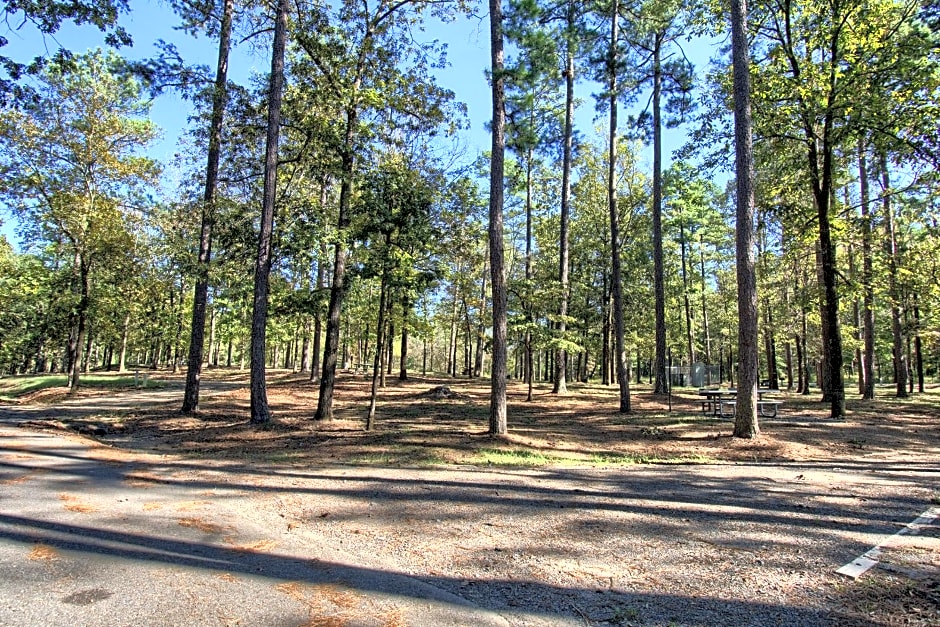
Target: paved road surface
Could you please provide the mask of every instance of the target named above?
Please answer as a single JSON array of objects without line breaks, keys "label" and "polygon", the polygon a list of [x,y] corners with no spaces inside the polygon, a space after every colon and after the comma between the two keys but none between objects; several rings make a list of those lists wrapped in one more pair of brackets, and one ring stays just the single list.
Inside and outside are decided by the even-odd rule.
[{"label": "paved road surface", "polygon": [[236,514],[239,496],[219,490],[164,484],[151,475],[134,479],[137,462],[108,458],[76,437],[0,426],[0,625],[303,625],[330,615],[351,625],[503,625],[500,615],[473,607],[465,600],[402,575],[355,567],[339,552],[294,537],[286,527],[274,531]]}]

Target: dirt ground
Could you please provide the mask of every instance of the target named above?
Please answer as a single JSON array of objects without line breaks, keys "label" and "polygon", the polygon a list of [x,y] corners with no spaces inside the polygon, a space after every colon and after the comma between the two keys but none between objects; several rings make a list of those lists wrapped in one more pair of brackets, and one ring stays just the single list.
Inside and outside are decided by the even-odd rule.
[{"label": "dirt ground", "polygon": [[[38,415],[32,426],[64,428],[93,436],[118,449],[256,468],[323,469],[317,480],[336,481],[351,468],[363,469],[372,479],[407,475],[422,485],[434,485],[441,472],[472,473],[474,469],[511,470],[521,483],[544,481],[546,472],[586,473],[587,482],[633,467],[705,468],[701,477],[730,476],[758,467],[762,474],[741,479],[765,485],[815,482],[813,490],[851,491],[851,513],[861,521],[871,503],[905,502],[892,524],[902,524],[909,508],[939,506],[940,388],[901,401],[882,388],[875,402],[848,401],[848,418],[834,422],[816,395],[776,394],[783,402],[778,417],[761,420],[761,437],[750,441],[731,438],[731,422],[704,415],[696,389],[676,390],[671,398],[655,397],[644,384],[633,390],[631,415],[617,413],[615,388],[575,383],[563,398],[538,385],[531,403],[521,382],[509,384],[509,437],[495,440],[486,435],[489,396],[487,381],[414,377],[405,383],[391,377],[379,396],[375,430],[363,431],[369,395],[369,379],[345,372],[338,381],[334,421],[314,423],[318,387],[301,374],[274,371],[268,378],[268,396],[275,421],[262,428],[249,425],[246,372],[207,372],[200,410],[194,417],[179,414],[178,401],[134,402],[85,415]],[[607,577],[606,592],[621,594],[620,605],[582,598],[573,601],[545,600],[544,608],[586,624],[710,624],[708,611],[678,620],[658,619],[625,601],[626,590],[659,596],[666,590],[683,590],[686,598],[747,598],[748,590],[708,587],[700,576],[715,569],[714,579],[736,576],[726,563],[747,562],[764,574],[747,573],[770,592],[775,607],[803,606],[814,609],[795,623],[823,623],[871,625],[940,625],[940,533],[934,525],[924,540],[895,548],[888,568],[879,568],[850,585],[830,573],[810,576],[800,564],[813,550],[807,538],[787,538],[794,546],[791,566],[773,572],[765,568],[767,546],[777,539],[733,549],[731,562],[724,541],[711,533],[736,532],[741,521],[727,515],[729,527],[700,532],[682,554],[650,541],[647,563],[693,561],[700,564],[697,577],[686,568],[634,572],[626,589],[622,573],[609,573],[609,561],[637,550],[635,535],[629,535],[632,548],[610,534],[611,520],[599,519],[597,528],[585,526],[576,503],[571,514],[511,510],[494,519],[486,501],[436,504],[434,517],[419,515],[400,504],[382,516],[365,515],[355,522],[336,520],[334,512],[349,505],[337,496],[321,497],[314,508],[309,501],[278,492],[277,479],[259,503],[291,521],[356,547],[363,559],[380,557],[390,566],[418,576],[444,578],[460,594],[479,601],[512,606],[519,592],[504,585],[515,578],[521,586],[552,580],[554,588],[591,590]],[[581,528],[561,543],[583,544],[584,554],[595,553],[593,564],[571,563],[566,576],[529,553],[496,547],[494,557],[469,563],[466,556],[484,532],[497,530],[506,516],[520,520],[515,530],[540,539],[543,548],[558,542],[558,528]],[[818,517],[843,515],[827,498],[801,487],[775,504],[798,518],[818,505]],[[440,534],[441,520],[480,521],[471,533]],[[45,390],[20,401],[28,406],[61,402],[61,392]],[[777,532],[779,524],[758,520],[746,531],[754,537]],[[742,505],[720,491],[711,504],[727,513]],[[179,377],[159,373],[151,381],[172,391],[180,385]],[[839,473],[845,469],[873,475],[852,485]],[[79,396],[89,402],[112,392],[86,391]],[[683,513],[682,521],[699,522],[696,514]],[[916,473],[917,481],[896,478]],[[651,511],[660,525],[664,514]]]}]

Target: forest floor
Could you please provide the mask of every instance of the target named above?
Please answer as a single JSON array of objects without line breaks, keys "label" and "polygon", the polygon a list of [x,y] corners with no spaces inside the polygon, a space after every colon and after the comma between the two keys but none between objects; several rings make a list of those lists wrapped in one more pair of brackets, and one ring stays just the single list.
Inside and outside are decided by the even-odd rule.
[{"label": "forest floor", "polygon": [[732,422],[703,415],[696,389],[677,389],[671,399],[652,395],[648,386],[634,388],[631,415],[616,412],[616,388],[574,383],[562,398],[537,385],[531,403],[521,382],[509,383],[509,437],[494,440],[486,435],[489,398],[487,380],[415,377],[403,383],[392,377],[380,392],[374,431],[363,431],[370,386],[368,377],[344,372],[337,386],[333,421],[313,423],[318,387],[301,374],[272,371],[266,388],[275,422],[263,428],[248,425],[247,372],[207,371],[198,415],[180,415],[181,376],[157,372],[146,390],[87,390],[67,401],[56,387],[20,397],[15,407],[27,426],[64,429],[92,436],[112,450],[178,459],[190,479],[256,486],[251,508],[277,515],[289,527],[335,542],[363,563],[408,574],[506,615],[512,624],[803,624],[940,625],[940,519],[885,546],[880,566],[854,581],[832,572],[926,512],[940,513],[940,388],[899,400],[882,387],[875,402],[848,401],[848,418],[834,422],[817,397],[782,392],[779,416],[761,420],[761,436],[753,441],[731,438]]}]

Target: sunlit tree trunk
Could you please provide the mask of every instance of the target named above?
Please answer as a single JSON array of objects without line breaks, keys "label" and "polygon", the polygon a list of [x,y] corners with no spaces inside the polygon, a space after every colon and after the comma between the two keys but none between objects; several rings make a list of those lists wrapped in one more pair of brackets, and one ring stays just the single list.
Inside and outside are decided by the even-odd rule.
[{"label": "sunlit tree trunk", "polygon": [[[559,279],[561,290],[561,298],[559,308],[558,335],[564,342],[567,326],[569,291],[569,229],[572,157],[575,77],[574,48],[575,44],[573,30],[575,19],[575,8],[573,0],[568,0],[567,9],[566,56],[566,67],[565,74],[566,86],[564,134],[562,170],[559,252]],[[556,394],[567,394],[567,350],[559,346],[555,356],[555,378],[552,392]]]},{"label": "sunlit tree trunk", "polygon": [[503,215],[504,191],[505,113],[505,90],[503,24],[501,0],[489,0],[490,20],[493,118],[491,128],[492,137],[489,208],[489,245],[491,272],[493,319],[493,340],[489,429],[491,435],[505,435],[507,431],[507,406],[506,402],[507,382],[507,312],[508,306],[504,265]]},{"label": "sunlit tree trunk", "polygon": [[621,260],[620,249],[620,234],[616,168],[617,161],[618,115],[617,94],[618,90],[617,69],[619,30],[619,1],[614,0],[611,9],[611,30],[607,63],[610,116],[609,121],[609,149],[607,190],[610,227],[612,274],[613,318],[615,351],[613,356],[619,388],[619,412],[628,414],[631,410],[630,383],[625,351]]},{"label": "sunlit tree trunk", "polygon": [[746,0],[731,0],[733,90],[734,100],[736,196],[736,250],[739,330],[738,343],[738,388],[733,436],[744,438],[754,438],[760,433],[756,413],[758,374],[758,321],[754,250],[754,167],[753,163],[749,65],[749,52],[747,36],[747,11]]},{"label": "sunlit tree trunk", "polygon": [[653,198],[652,203],[653,237],[655,337],[654,393],[665,394],[668,390],[666,367],[666,353],[667,349],[665,311],[665,288],[662,231],[662,131],[661,110],[662,72],[661,64],[662,36],[656,32],[653,54],[653,93],[652,97],[653,119]]},{"label": "sunlit tree trunk", "polygon": [[880,162],[886,243],[888,260],[888,269],[889,291],[894,359],[894,365],[896,376],[896,396],[900,399],[908,396],[907,382],[908,374],[908,363],[904,346],[902,299],[898,283],[899,264],[898,259],[898,248],[894,213],[891,200],[890,187],[890,176],[888,170],[886,157],[883,153],[880,157]]},{"label": "sunlit tree trunk", "polygon": [[862,307],[862,347],[860,368],[863,387],[861,391],[863,399],[870,400],[874,399],[874,299],[873,276],[872,235],[872,214],[870,205],[869,181],[865,142],[859,141],[859,172],[861,205],[863,302]]},{"label": "sunlit tree trunk", "polygon": [[213,90],[206,175],[202,207],[199,250],[197,262],[197,277],[194,289],[194,298],[186,381],[182,410],[186,414],[198,411],[201,373],[203,365],[205,318],[208,296],[209,266],[211,258],[212,233],[215,219],[215,203],[221,147],[222,133],[226,96],[227,72],[231,42],[231,31],[234,6],[233,0],[224,0],[221,22],[216,76]]},{"label": "sunlit tree trunk", "polygon": [[269,284],[276,190],[276,179],[278,159],[278,142],[280,126],[280,113],[284,79],[284,60],[286,43],[288,0],[279,0],[276,9],[269,96],[262,203],[262,214],[260,223],[258,253],[255,268],[255,281],[251,335],[250,423],[261,424],[271,421],[271,415],[267,400],[265,374],[265,340],[267,317]]}]

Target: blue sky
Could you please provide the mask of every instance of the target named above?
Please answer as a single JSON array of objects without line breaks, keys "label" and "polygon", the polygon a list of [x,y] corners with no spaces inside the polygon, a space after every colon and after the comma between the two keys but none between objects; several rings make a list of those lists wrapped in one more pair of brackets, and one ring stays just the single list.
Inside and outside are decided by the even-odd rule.
[{"label": "blue sky", "polygon": [[[438,82],[455,93],[457,99],[467,105],[471,127],[464,140],[471,160],[478,152],[489,149],[490,141],[485,125],[491,116],[491,99],[484,71],[489,67],[489,24],[485,18],[464,18],[448,24],[429,23],[425,34],[428,39],[438,39],[447,43],[450,67],[436,71]],[[122,16],[121,22],[134,38],[134,47],[120,51],[129,58],[142,58],[156,54],[155,42],[160,39],[174,43],[186,60],[214,68],[217,54],[216,42],[203,37],[195,38],[173,28],[179,21],[170,8],[155,0],[134,0],[132,13]],[[10,42],[1,52],[18,60],[27,60],[38,54],[52,52],[60,46],[79,52],[102,45],[102,36],[94,27],[65,25],[55,36],[44,39],[33,29],[26,27],[16,30],[0,26],[0,31]],[[149,151],[151,156],[166,163],[177,150],[177,141],[185,126],[191,106],[171,93],[160,97],[154,102],[151,117],[163,130],[163,136]],[[270,61],[266,54],[253,50],[251,44],[242,44],[234,49],[230,65],[230,79],[244,83],[250,75],[267,73]],[[582,101],[575,124],[583,136],[593,136],[596,116],[592,92],[598,89],[587,84],[579,84],[577,95]],[[702,41],[686,45],[686,51],[700,73],[715,50]],[[686,130],[681,128],[664,133],[664,168],[672,161],[670,153],[685,141]],[[7,216],[3,216],[4,223],[0,233],[10,236],[12,230]],[[646,148],[642,160],[651,163],[651,148]]]}]

